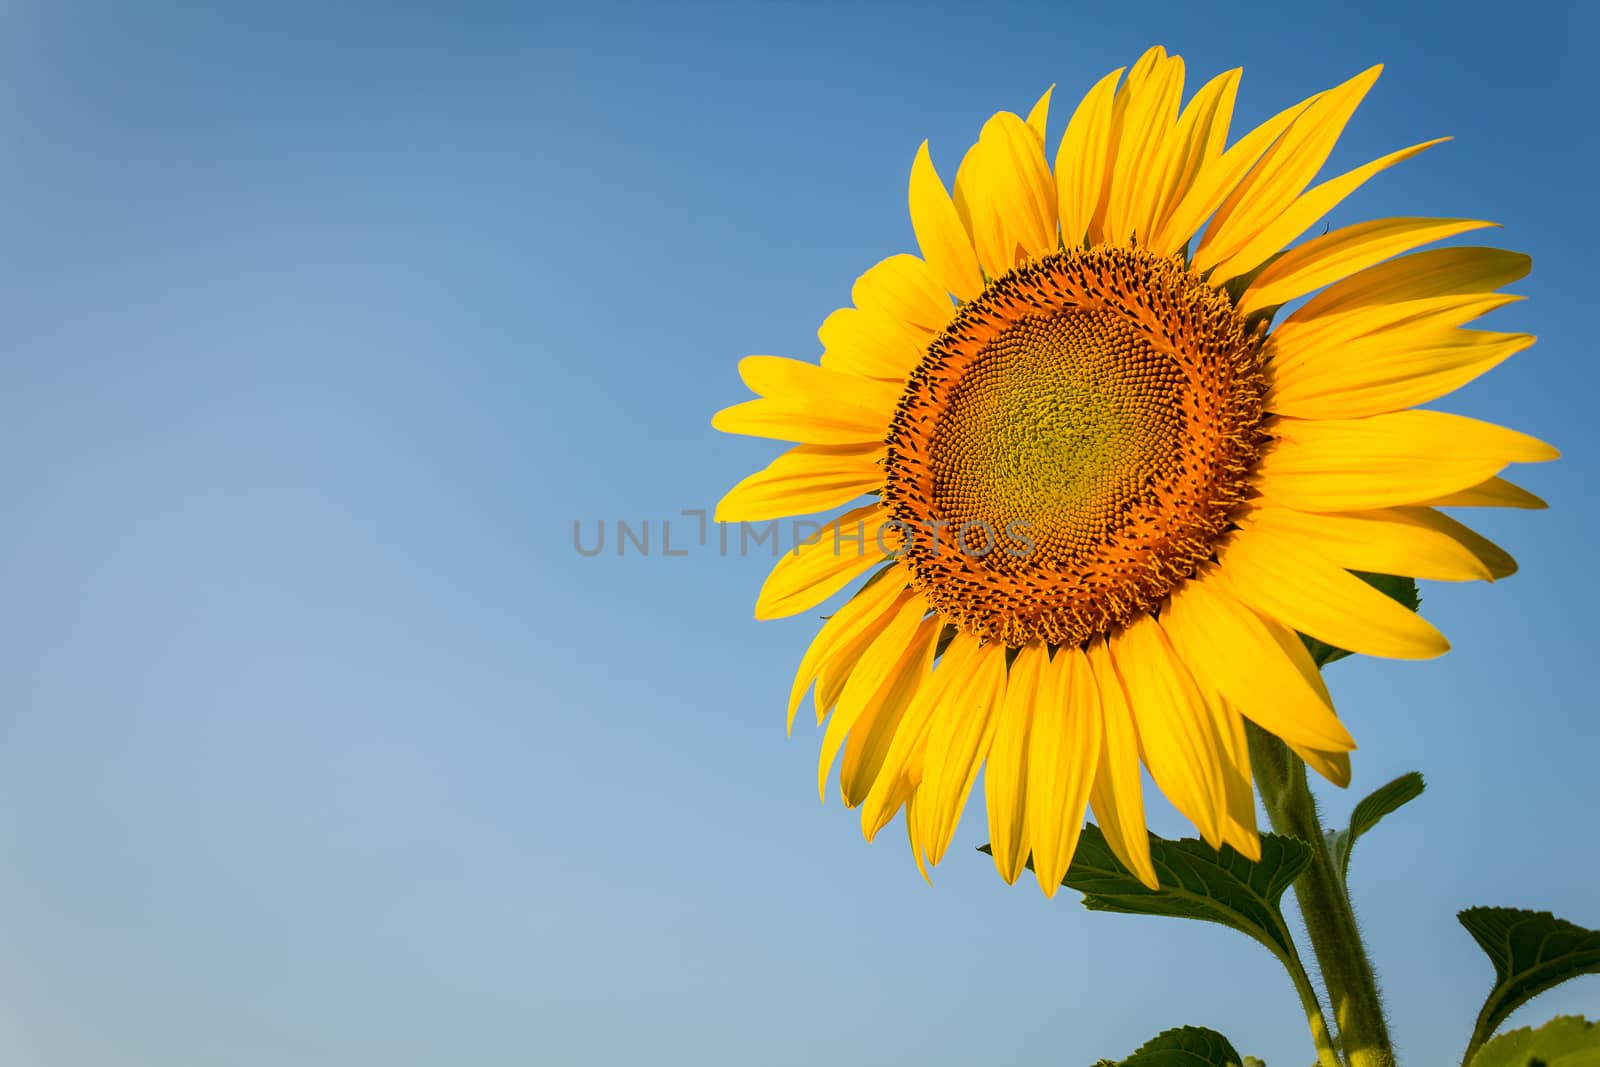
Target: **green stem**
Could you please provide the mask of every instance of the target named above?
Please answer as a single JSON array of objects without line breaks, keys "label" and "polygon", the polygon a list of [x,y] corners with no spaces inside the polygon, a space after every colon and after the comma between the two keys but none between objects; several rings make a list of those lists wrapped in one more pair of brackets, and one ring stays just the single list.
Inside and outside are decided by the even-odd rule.
[{"label": "green stem", "polygon": [[1306,776],[1304,763],[1276,739],[1253,727],[1249,730],[1251,763],[1272,825],[1277,832],[1303,840],[1312,849],[1312,860],[1293,886],[1334,1011],[1340,1045],[1348,1067],[1394,1067],[1395,1062],[1373,970],[1341,876],[1327,847],[1325,833]]},{"label": "green stem", "polygon": [[1493,1028],[1489,1023],[1488,1013],[1490,1009],[1490,1005],[1486,1003],[1477,1020],[1470,1040],[1461,1060],[1462,1067],[1469,1067],[1479,1050],[1493,1035]]},{"label": "green stem", "polygon": [[1343,1067],[1327,1025],[1322,1005],[1297,953],[1290,960],[1289,972],[1307,1019],[1317,1051],[1317,1067]]}]

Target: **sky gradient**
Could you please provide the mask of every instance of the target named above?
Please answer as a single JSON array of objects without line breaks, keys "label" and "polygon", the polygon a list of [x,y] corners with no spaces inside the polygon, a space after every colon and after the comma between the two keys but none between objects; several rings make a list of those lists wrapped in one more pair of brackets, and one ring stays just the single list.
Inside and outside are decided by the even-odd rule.
[{"label": "sky gradient", "polygon": [[[1564,449],[1562,462],[1520,472],[1551,510],[1473,516],[1524,568],[1497,586],[1424,584],[1425,609],[1455,648],[1431,663],[1345,660],[1328,675],[1359,748],[1351,791],[1321,790],[1331,818],[1399,772],[1422,769],[1429,792],[1360,844],[1351,879],[1407,1063],[1455,1062],[1491,974],[1453,912],[1474,903],[1535,907],[1600,928],[1593,639],[1597,373],[1593,350],[1594,17],[1581,5],[1378,5],[1286,17],[1277,5],[415,5],[8,3],[0,17],[0,486],[0,1063],[29,1067],[540,1065],[1089,1064],[1181,1023],[1211,1026],[1275,1067],[1311,1059],[1289,981],[1262,948],[1219,926],[1099,914],[995,877],[975,805],[929,889],[916,873],[897,824],[870,846],[834,797],[818,808],[810,726],[784,738],[783,698],[816,616],[757,625],[750,612],[770,559],[691,543],[692,518],[779,448],[711,431],[710,413],[746,397],[734,367],[747,352],[815,357],[817,326],[867,265],[913,247],[904,185],[922,139],[947,177],[985,119],[1058,85],[1051,143],[1082,91],[1156,42],[1186,57],[1192,88],[1221,69],[1245,67],[1235,130],[1379,61],[1388,65],[1324,173],[1445,133],[1457,140],[1381,175],[1334,212],[1333,226],[1381,215],[1481,216],[1505,224],[1490,240],[1532,254],[1536,267],[1494,326],[1539,334],[1540,343],[1440,406],[1535,433]],[[603,520],[653,524],[652,552],[580,556],[572,535]],[[1600,1011],[1600,978],[1543,996],[1515,1020]],[[1185,832],[1170,808],[1151,806],[1159,833]]]}]

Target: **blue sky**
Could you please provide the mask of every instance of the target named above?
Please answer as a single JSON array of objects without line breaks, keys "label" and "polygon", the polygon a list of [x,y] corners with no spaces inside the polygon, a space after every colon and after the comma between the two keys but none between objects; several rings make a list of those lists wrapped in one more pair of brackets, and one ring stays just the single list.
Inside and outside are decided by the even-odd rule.
[{"label": "blue sky", "polygon": [[[1336,169],[1442,133],[1458,139],[1372,181],[1331,219],[1414,214],[1497,218],[1499,243],[1533,254],[1536,269],[1495,324],[1540,334],[1540,343],[1447,405],[1549,438],[1566,458],[1523,476],[1552,510],[1481,517],[1525,569],[1496,587],[1425,586],[1426,608],[1456,648],[1434,663],[1341,662],[1329,677],[1360,746],[1352,795],[1323,791],[1331,815],[1405,769],[1425,771],[1429,793],[1361,844],[1352,877],[1403,1052],[1413,1064],[1450,1062],[1464,1042],[1490,972],[1452,913],[1479,902],[1539,907],[1599,927],[1592,625],[1595,445],[1593,340],[1594,19],[1579,5],[1385,5],[1293,16],[1275,5],[316,5],[7,3],[0,16],[0,486],[0,1062],[34,1067],[411,1064],[1088,1064],[1179,1023],[1213,1026],[1276,1066],[1310,1058],[1289,983],[1260,947],[1217,927],[1091,913],[995,878],[972,817],[928,889],[894,830],[869,847],[838,803],[817,807],[812,731],[784,738],[782,696],[815,620],[755,624],[750,611],[768,561],[695,547],[684,557],[574,553],[572,522],[645,522],[705,507],[776,448],[712,432],[709,413],[744,397],[733,367],[746,352],[815,356],[815,328],[866,265],[911,246],[904,179],[924,137],[947,174],[990,112],[1025,108],[1056,82],[1056,124],[1091,81],[1157,42],[1185,56],[1193,79],[1242,64],[1241,125],[1381,61],[1389,65],[1329,166]],[[1517,1019],[1598,1010],[1593,977],[1546,996]]]}]

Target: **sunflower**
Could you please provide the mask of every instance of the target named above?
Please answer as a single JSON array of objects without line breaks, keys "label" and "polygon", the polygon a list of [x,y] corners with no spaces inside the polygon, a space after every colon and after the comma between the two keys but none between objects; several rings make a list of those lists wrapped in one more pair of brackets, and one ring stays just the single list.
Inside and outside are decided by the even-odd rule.
[{"label": "sunflower", "polygon": [[1328,780],[1347,785],[1353,748],[1301,634],[1353,652],[1392,658],[1436,657],[1449,647],[1438,630],[1352,571],[1455,581],[1504,577],[1516,569],[1509,555],[1437,508],[1544,505],[1499,475],[1509,464],[1554,459],[1555,449],[1517,431],[1417,406],[1454,390],[1533,342],[1528,334],[1463,329],[1463,324],[1520,298],[1498,291],[1528,272],[1528,257],[1487,247],[1416,248],[1492,224],[1421,216],[1361,222],[1293,243],[1369,177],[1440,142],[1423,142],[1311,185],[1380,66],[1291,107],[1227,144],[1240,70],[1211,79],[1182,106],[1184,62],[1157,47],[1096,83],[1072,114],[1050,164],[1045,139],[1050,92],[1025,117],[1001,111],[986,122],[947,191],[923,142],[910,168],[909,214],[921,256],[894,254],[860,275],[845,306],[821,323],[819,362],[751,355],[738,368],[756,398],[718,412],[716,429],[796,443],[721,499],[718,521],[762,521],[855,506],[775,565],[757,600],[758,619],[794,615],[867,578],[820,628],[792,683],[789,724],[811,688],[823,735],[818,787],[839,762],[839,787],[869,840],[901,811],[921,870],[944,856],[981,768],[994,864],[1013,883],[1031,857],[1039,884],[1052,895],[1069,866],[1088,807],[1120,860],[1153,889],[1140,766],[1209,844],[1260,857],[1245,720],[1274,735]]}]

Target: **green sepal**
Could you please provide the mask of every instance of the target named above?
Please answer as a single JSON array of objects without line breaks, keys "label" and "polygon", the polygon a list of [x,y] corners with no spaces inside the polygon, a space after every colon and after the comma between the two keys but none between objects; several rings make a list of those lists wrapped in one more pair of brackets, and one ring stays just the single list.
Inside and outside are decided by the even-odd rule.
[{"label": "green sepal", "polygon": [[1467,1067],[1600,1067],[1600,1023],[1592,1023],[1579,1016],[1559,1016],[1536,1028],[1531,1027],[1508,1031],[1485,1044],[1472,1059]]},{"label": "green sepal", "polygon": [[[1284,254],[1280,251],[1248,273],[1234,277],[1222,286],[1222,290],[1236,308],[1239,304],[1247,288],[1270,266]],[[1252,337],[1267,330],[1281,305],[1274,305],[1254,311],[1247,316],[1243,325],[1243,331],[1246,337]]]},{"label": "green sepal", "polygon": [[[1236,307],[1239,303],[1245,292],[1264,271],[1284,255],[1285,251],[1278,251],[1252,270],[1230,279],[1221,286],[1221,290]],[[1210,278],[1209,270],[1206,277]]]},{"label": "green sepal", "polygon": [[1399,777],[1374,791],[1357,804],[1352,812],[1348,829],[1327,831],[1328,848],[1342,879],[1347,879],[1350,856],[1356,841],[1386,816],[1422,794],[1425,784],[1421,773],[1413,771]]},{"label": "green sepal", "polygon": [[1203,1027],[1187,1026],[1163,1031],[1114,1067],[1245,1067],[1245,1061],[1226,1038],[1214,1031]]},{"label": "green sepal", "polygon": [[[1420,595],[1414,578],[1353,571],[1354,575],[1415,613],[1420,607]],[[1341,649],[1303,634],[1301,638],[1319,668],[1350,655],[1349,651]]]},{"label": "green sepal", "polygon": [[1151,891],[1117,859],[1100,829],[1090,822],[1084,828],[1063,884],[1083,894],[1083,905],[1090,910],[1199,919],[1231,927],[1262,943],[1292,970],[1297,953],[1279,905],[1283,894],[1312,858],[1311,847],[1296,839],[1268,833],[1260,834],[1262,860],[1254,863],[1227,845],[1219,851],[1196,839],[1168,840],[1150,833],[1148,846],[1162,888]]},{"label": "green sepal", "polygon": [[1497,979],[1479,1014],[1468,1049],[1477,1051],[1516,1008],[1543,992],[1579,975],[1600,973],[1600,933],[1557,918],[1550,913],[1508,908],[1477,907],[1458,912],[1458,919],[1492,961]]}]

